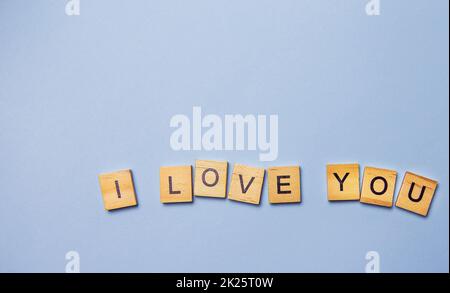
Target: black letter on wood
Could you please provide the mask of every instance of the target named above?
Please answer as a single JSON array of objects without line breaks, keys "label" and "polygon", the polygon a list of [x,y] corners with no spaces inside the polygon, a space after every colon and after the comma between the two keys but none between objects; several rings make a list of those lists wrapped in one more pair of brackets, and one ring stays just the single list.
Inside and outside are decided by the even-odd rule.
[{"label": "black letter on wood", "polygon": [[246,193],[248,190],[250,186],[255,178],[256,177],[252,177],[246,187],[245,188],[243,182],[243,178],[242,174],[239,174],[240,181],[242,193]]},{"label": "black letter on wood", "polygon": [[426,187],[424,186],[422,187],[421,192],[418,198],[416,199],[412,197],[412,195],[415,184],[413,181],[412,183],[409,190],[408,197],[411,201],[416,202],[420,202],[422,200]]},{"label": "black letter on wood", "polygon": [[277,193],[280,194],[291,194],[291,192],[290,190],[286,190],[282,191],[281,188],[281,186],[290,186],[290,183],[285,183],[287,182],[281,183],[281,179],[288,179],[291,177],[288,175],[285,175],[281,176],[277,176]]},{"label": "black letter on wood", "polygon": [[[204,170],[202,174],[202,180],[203,184],[209,187],[213,187],[214,186],[218,183],[219,177],[218,171],[212,168],[207,168],[209,169]],[[206,180],[206,173],[208,172],[213,172],[215,175],[215,179],[213,183],[207,183]]]},{"label": "black letter on wood", "polygon": [[[370,188],[373,194],[374,193],[376,195],[380,195],[384,194],[387,190],[388,184],[385,178],[381,177],[382,176],[378,176],[373,178],[370,184]],[[374,187],[374,183],[378,180],[382,180],[384,184],[383,190],[379,192],[375,191]]]},{"label": "black letter on wood", "polygon": [[182,192],[180,191],[174,191],[172,188],[172,176],[169,176],[169,194],[179,194]]},{"label": "black letter on wood", "polygon": [[340,191],[343,191],[343,184],[347,178],[349,174],[348,171],[341,180],[337,173],[333,173],[336,179],[339,181],[340,185]]}]

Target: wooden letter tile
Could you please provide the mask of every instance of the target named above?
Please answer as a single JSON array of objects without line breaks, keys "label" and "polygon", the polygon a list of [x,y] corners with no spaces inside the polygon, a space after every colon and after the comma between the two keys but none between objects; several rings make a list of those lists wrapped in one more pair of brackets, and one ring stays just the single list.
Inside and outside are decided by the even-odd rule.
[{"label": "wooden letter tile", "polygon": [[362,189],[360,202],[370,204],[388,207],[392,207],[396,181],[397,173],[396,171],[377,168],[369,167],[365,167],[363,177]]},{"label": "wooden letter tile", "polygon": [[431,202],[438,184],[438,182],[434,180],[409,172],[406,172],[403,181],[396,203],[397,207],[404,209],[423,216],[427,216]]},{"label": "wooden letter tile", "polygon": [[161,203],[173,203],[188,202],[192,202],[192,170],[191,166],[171,166],[169,167],[160,167],[160,199]]},{"label": "wooden letter tile", "polygon": [[262,168],[257,168],[241,165],[239,164],[235,164],[232,176],[229,193],[228,195],[229,199],[258,205],[260,202],[265,170]]},{"label": "wooden letter tile", "polygon": [[226,198],[227,177],[227,173],[228,163],[226,162],[216,161],[196,160],[195,170],[194,193],[197,196],[205,196],[222,198]]},{"label": "wooden letter tile", "polygon": [[359,164],[329,164],[327,165],[328,201],[354,200],[360,200],[359,179]]},{"label": "wooden letter tile", "polygon": [[123,170],[115,172],[102,174],[99,175],[99,181],[104,203],[104,208],[107,210],[112,210],[137,205],[131,170]]},{"label": "wooden letter tile", "polygon": [[301,202],[300,183],[300,166],[290,166],[288,167],[272,167],[268,169],[269,203],[297,203]]}]

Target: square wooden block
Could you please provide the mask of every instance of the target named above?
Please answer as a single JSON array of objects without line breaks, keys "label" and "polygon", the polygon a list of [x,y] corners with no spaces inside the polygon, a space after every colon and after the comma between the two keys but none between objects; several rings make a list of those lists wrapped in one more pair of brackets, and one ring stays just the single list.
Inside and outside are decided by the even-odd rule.
[{"label": "square wooden block", "polygon": [[265,172],[264,168],[257,168],[241,165],[236,163],[233,170],[229,193],[228,198],[232,200],[254,204],[259,204],[260,202],[261,195]]},{"label": "square wooden block", "polygon": [[300,166],[289,166],[287,167],[270,167],[268,171],[269,203],[301,203],[300,180]]},{"label": "square wooden block", "polygon": [[133,182],[131,170],[123,170],[115,172],[102,174],[98,176],[103,199],[104,205],[105,210],[112,210],[137,205],[136,197]]},{"label": "square wooden block", "polygon": [[226,198],[227,176],[228,163],[225,161],[216,161],[196,160],[195,169],[194,194],[197,196],[202,196],[222,198]]},{"label": "square wooden block", "polygon": [[397,173],[396,171],[384,169],[369,167],[365,167],[364,171],[361,196],[360,202],[370,204],[388,207],[392,207],[396,181]]},{"label": "square wooden block", "polygon": [[354,200],[360,200],[359,179],[359,164],[328,164],[327,167],[327,186],[328,200],[331,201]]},{"label": "square wooden block", "polygon": [[192,202],[192,170],[191,166],[171,166],[167,167],[160,167],[160,199],[161,203],[171,203]]},{"label": "square wooden block", "polygon": [[400,208],[405,209],[412,212],[423,216],[427,216],[431,202],[434,196],[438,183],[437,181],[409,172],[406,172],[404,177],[400,191],[396,202],[396,206]]}]

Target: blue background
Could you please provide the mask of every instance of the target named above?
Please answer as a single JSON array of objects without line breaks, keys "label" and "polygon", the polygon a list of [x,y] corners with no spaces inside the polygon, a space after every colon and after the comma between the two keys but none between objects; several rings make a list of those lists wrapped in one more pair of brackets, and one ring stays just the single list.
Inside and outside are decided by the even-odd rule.
[{"label": "blue background", "polygon": [[[214,0],[208,1],[81,0],[81,16],[70,17],[65,14],[65,1],[47,0],[33,1],[1,0],[0,5],[0,272],[64,272],[66,251],[79,251],[83,272],[364,272],[366,251],[379,251],[382,272],[449,272],[449,116],[448,1],[381,0],[381,16],[369,17],[364,11],[367,0],[325,1]],[[196,159],[217,159],[263,167],[298,164],[302,167],[302,203],[298,205],[268,205],[266,181],[260,207],[221,199],[195,198],[193,204],[164,205],[159,203],[159,166],[193,164]],[[204,114],[279,114],[279,156],[275,162],[259,162],[257,151],[173,151],[170,147],[170,118],[176,114],[192,115],[192,106],[201,106]],[[329,203],[326,198],[325,164],[347,162],[392,169],[399,171],[396,196],[406,170],[440,181],[428,218],[424,218],[395,207],[391,209],[361,204],[357,202]],[[97,174],[124,168],[133,169],[139,206],[114,212],[104,212]]]}]

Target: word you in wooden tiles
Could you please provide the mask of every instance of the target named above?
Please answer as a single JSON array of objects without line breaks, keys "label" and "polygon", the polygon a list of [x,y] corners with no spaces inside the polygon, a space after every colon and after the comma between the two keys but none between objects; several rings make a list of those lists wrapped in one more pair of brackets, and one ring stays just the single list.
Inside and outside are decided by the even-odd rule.
[{"label": "word you in wooden tiles", "polygon": [[[232,171],[230,185],[227,184],[228,176],[228,161],[216,161],[199,160],[195,161],[194,184],[191,165],[181,166],[168,166],[160,167],[160,202],[165,204],[172,203],[184,203],[193,201],[193,196],[204,197],[226,198],[228,185],[228,199],[235,201],[258,205],[260,204],[266,170],[261,168],[235,164]],[[397,175],[397,171],[371,167],[364,167],[361,188],[360,186],[360,169],[359,164],[330,164],[326,166],[327,186],[327,196],[329,201],[360,201],[361,203],[387,207],[393,206]],[[407,171],[404,176],[395,206],[426,217],[439,182]],[[300,166],[269,167],[267,171],[268,191],[268,199],[270,204],[301,203],[301,185]],[[105,210],[112,210],[137,205],[131,170],[124,170],[100,175],[99,179]]]}]

